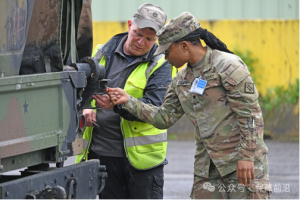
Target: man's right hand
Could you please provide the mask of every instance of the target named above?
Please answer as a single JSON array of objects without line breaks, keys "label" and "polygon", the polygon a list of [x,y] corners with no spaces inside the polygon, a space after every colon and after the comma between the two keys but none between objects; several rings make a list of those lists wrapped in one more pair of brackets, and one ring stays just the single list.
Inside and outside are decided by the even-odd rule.
[{"label": "man's right hand", "polygon": [[113,110],[114,104],[112,104],[112,103],[109,96],[106,94],[102,95],[93,95],[93,99],[94,98],[96,102],[95,105],[98,107],[100,107],[104,109]]},{"label": "man's right hand", "polygon": [[129,96],[123,89],[119,88],[108,88],[107,86],[106,91],[106,93],[109,95],[111,100],[114,105],[126,103],[129,97]]},{"label": "man's right hand", "polygon": [[85,125],[88,127],[94,127],[93,122],[93,121],[96,122],[96,112],[92,109],[83,109],[83,114],[85,118]]}]

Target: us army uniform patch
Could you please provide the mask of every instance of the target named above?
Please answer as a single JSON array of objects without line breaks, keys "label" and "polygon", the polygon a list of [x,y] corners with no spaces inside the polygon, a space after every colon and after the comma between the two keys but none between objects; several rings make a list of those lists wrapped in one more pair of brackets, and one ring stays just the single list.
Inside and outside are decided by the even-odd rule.
[{"label": "us army uniform patch", "polygon": [[245,90],[244,88],[245,93],[254,94],[254,83],[250,83],[246,82],[245,85]]}]

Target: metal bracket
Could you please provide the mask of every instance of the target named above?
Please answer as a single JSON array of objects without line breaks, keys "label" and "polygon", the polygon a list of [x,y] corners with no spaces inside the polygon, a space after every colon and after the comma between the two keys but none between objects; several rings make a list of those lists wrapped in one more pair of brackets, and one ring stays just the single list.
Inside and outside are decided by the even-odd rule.
[{"label": "metal bracket", "polygon": [[54,186],[54,187],[47,185],[42,191],[38,191],[36,190],[32,192],[28,193],[27,192],[26,198],[29,199],[42,199],[40,198],[47,199],[66,199],[67,195],[66,194],[66,190],[62,187],[58,185]]},{"label": "metal bracket", "polygon": [[99,177],[101,180],[100,188],[99,189],[97,193],[99,195],[102,193],[105,187],[106,179],[108,176],[107,172],[106,171],[106,166],[104,165],[100,165],[99,170],[100,172]]}]

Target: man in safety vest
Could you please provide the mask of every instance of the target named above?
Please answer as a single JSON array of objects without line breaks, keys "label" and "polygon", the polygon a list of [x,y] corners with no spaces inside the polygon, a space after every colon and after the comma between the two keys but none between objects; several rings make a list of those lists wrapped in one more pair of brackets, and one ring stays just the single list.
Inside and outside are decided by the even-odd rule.
[{"label": "man in safety vest", "polygon": [[[86,119],[86,128],[84,134],[84,153],[77,156],[76,163],[91,159],[99,159],[102,165],[106,165],[108,176],[102,198],[123,199],[147,199],[163,198],[163,187],[164,183],[163,174],[163,166],[168,163],[166,159],[167,141],[167,135],[166,130],[157,129],[151,125],[140,120],[133,115],[122,109],[121,105],[115,106],[111,103],[108,95],[96,95],[91,103],[91,106],[102,107],[102,110],[85,109],[83,113]],[[156,32],[163,27],[166,21],[167,17],[165,13],[159,6],[152,4],[144,4],[139,7],[131,20],[128,20],[128,32],[115,35],[106,44],[96,46],[92,56],[99,60],[99,63],[105,66],[107,79],[111,79],[106,86],[113,88],[117,87],[122,88],[129,94],[137,98],[144,103],[151,104],[158,106],[162,104],[168,86],[176,73],[176,69],[169,65],[164,58],[164,53],[156,56],[153,55],[157,48],[156,40],[157,40]]]}]

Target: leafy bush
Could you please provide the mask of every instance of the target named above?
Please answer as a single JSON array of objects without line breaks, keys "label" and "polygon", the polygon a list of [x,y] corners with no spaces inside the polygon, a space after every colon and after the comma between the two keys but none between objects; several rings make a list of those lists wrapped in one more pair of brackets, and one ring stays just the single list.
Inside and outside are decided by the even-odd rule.
[{"label": "leafy bush", "polygon": [[260,97],[260,102],[262,103],[263,109],[268,110],[266,111],[271,110],[275,108],[280,109],[282,104],[294,104],[298,103],[299,95],[299,79],[295,79],[294,83],[289,84],[288,88],[287,89],[282,86],[277,86],[274,88],[269,89],[266,94],[266,95]]},{"label": "leafy bush", "polygon": [[[280,109],[282,104],[294,104],[298,103],[299,95],[299,79],[296,79],[293,83],[289,84],[290,85],[286,88],[283,86],[277,86],[274,88],[270,88],[264,96],[260,95],[259,99],[262,109],[267,111],[271,110],[275,108]],[[242,59],[247,66],[251,74],[255,72],[255,68],[260,60],[257,58],[253,57],[252,52],[249,50],[241,51],[235,48],[234,53],[237,55]],[[260,78],[261,77],[253,76],[252,74],[252,78],[255,83],[255,84],[259,85],[258,78]]]}]

